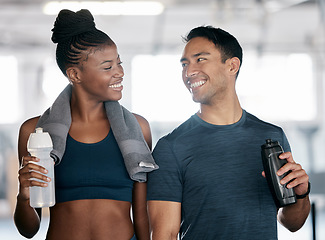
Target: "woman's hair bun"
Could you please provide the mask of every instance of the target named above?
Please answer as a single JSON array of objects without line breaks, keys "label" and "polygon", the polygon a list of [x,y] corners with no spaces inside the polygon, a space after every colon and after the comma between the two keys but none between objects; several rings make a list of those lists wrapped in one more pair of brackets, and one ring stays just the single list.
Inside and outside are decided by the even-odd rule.
[{"label": "woman's hair bun", "polygon": [[89,10],[85,9],[75,12],[65,9],[60,11],[55,21],[52,31],[53,32],[51,40],[55,43],[60,43],[65,41],[72,37],[85,32],[91,31],[96,29],[95,26],[94,19],[92,15]]}]

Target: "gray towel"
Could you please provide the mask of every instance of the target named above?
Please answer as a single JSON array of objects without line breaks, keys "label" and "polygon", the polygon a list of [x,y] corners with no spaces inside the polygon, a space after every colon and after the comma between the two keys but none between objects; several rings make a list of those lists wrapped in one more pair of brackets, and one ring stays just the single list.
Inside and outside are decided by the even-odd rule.
[{"label": "gray towel", "polygon": [[65,151],[66,140],[71,123],[71,117],[70,102],[72,89],[69,84],[60,94],[49,109],[46,110],[40,118],[36,126],[36,127],[42,127],[45,132],[49,132],[53,143],[53,149],[51,153],[51,157],[55,160],[56,164],[59,164],[62,158]]},{"label": "gray towel", "polygon": [[[104,103],[106,111],[111,127],[113,133],[123,156],[125,165],[131,179],[135,181],[142,182],[146,182],[146,173],[155,170],[159,168],[152,157],[151,152],[144,138],[140,127],[134,115],[122,106],[116,101],[108,101]],[[71,123],[71,116],[70,103],[72,88],[69,84],[60,94],[51,107],[45,111],[39,120],[36,127],[42,127],[44,131],[49,132],[53,142],[53,150],[51,154],[57,165],[59,164],[64,154],[66,144],[66,140]]]}]

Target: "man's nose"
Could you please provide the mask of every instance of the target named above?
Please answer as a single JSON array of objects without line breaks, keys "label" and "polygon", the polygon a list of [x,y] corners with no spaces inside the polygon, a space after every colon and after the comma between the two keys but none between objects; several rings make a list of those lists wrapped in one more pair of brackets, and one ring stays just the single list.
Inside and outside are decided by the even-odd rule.
[{"label": "man's nose", "polygon": [[185,75],[188,79],[188,77],[193,77],[197,75],[198,71],[195,67],[196,66],[190,65],[189,64],[186,70]]}]

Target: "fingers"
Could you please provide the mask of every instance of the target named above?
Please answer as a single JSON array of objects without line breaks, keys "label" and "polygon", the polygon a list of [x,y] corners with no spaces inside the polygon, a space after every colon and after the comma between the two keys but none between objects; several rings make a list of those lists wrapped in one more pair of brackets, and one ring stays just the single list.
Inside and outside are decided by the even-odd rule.
[{"label": "fingers", "polygon": [[29,156],[23,156],[22,158],[21,165],[20,167],[22,168],[26,166],[26,164],[27,166],[29,162],[39,162],[39,159],[37,157]]},{"label": "fingers", "polygon": [[40,160],[36,157],[30,156],[24,156],[22,159],[21,170],[24,169],[23,171],[29,171],[34,170],[42,173],[47,174],[48,171],[43,167],[37,164]]},{"label": "fingers", "polygon": [[280,160],[281,159],[285,159],[289,162],[294,163],[293,157],[291,152],[285,152],[279,155]]},{"label": "fingers", "polygon": [[[309,178],[304,169],[301,168],[300,164],[292,164],[289,166],[294,166],[288,171],[291,171],[285,177],[281,179],[280,183],[284,185],[284,184],[288,184],[286,186],[287,188],[291,188],[295,187],[300,184],[307,183]],[[279,174],[280,170],[282,171],[283,169],[282,167],[277,173],[280,177],[282,174]],[[289,165],[289,163],[284,166],[288,167]],[[288,172],[287,170],[286,172]]]},{"label": "fingers", "polygon": [[23,156],[21,167],[18,173],[19,182],[21,187],[25,187],[36,186],[46,187],[47,183],[45,182],[49,182],[52,180],[43,174],[45,174],[49,173],[48,172],[45,168],[41,166],[36,164],[39,160],[38,158],[29,156],[25,156],[24,158]]},{"label": "fingers", "polygon": [[287,163],[282,167],[278,170],[277,175],[280,176],[286,173],[287,172],[292,171],[299,176],[298,172],[302,174],[306,172],[303,170],[301,165],[297,163],[287,162],[289,163]]},{"label": "fingers", "polygon": [[283,185],[287,184],[286,185],[287,188],[294,188],[296,193],[301,195],[305,193],[308,189],[308,185],[309,177],[306,172],[302,167],[302,166],[294,161],[291,152],[287,152],[280,155],[279,158],[283,159],[287,159],[288,163],[278,170],[277,175],[280,176],[284,175],[285,173],[289,173],[284,177],[282,178],[280,182]]}]

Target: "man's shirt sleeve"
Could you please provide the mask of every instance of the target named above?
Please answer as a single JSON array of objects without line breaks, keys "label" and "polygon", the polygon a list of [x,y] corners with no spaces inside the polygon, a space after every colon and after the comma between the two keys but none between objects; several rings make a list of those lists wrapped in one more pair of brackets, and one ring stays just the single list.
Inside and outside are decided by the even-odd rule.
[{"label": "man's shirt sleeve", "polygon": [[158,200],[167,201],[182,202],[182,181],[181,174],[178,161],[169,142],[165,138],[161,138],[158,142],[153,152],[153,156],[156,162],[159,166],[158,170],[148,173],[147,190],[147,200]]}]

